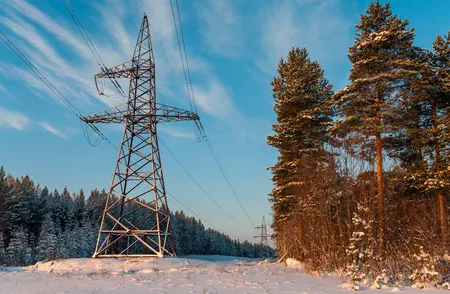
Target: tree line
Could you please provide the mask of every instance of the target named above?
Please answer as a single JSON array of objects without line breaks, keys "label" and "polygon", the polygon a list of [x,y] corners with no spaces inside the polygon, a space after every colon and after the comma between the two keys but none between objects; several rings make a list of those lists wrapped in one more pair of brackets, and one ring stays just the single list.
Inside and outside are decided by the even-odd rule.
[{"label": "tree line", "polygon": [[[94,252],[100,221],[106,201],[107,193],[103,190],[93,189],[88,196],[81,190],[77,193],[71,193],[66,187],[61,193],[57,190],[51,191],[46,187],[42,188],[34,183],[28,176],[17,178],[7,174],[3,167],[0,167],[0,265],[13,266],[31,265],[38,261],[62,258],[74,258],[91,257]],[[267,257],[273,254],[272,249],[265,246],[244,241],[234,240],[225,234],[210,228],[206,228],[201,221],[186,215],[182,210],[171,214],[174,243],[177,255],[187,255],[191,254],[204,255],[226,255],[248,257]]]},{"label": "tree line", "polygon": [[276,76],[271,83],[277,120],[273,127],[273,133],[268,136],[268,144],[278,149],[279,155],[276,163],[271,169],[274,187],[270,195],[274,216],[273,226],[277,252],[280,256],[297,258],[315,270],[346,270],[349,279],[357,283],[363,277],[385,275],[395,280],[398,274],[416,272],[415,280],[431,274],[431,267],[442,273],[440,280],[450,279],[449,230],[450,144],[450,34],[435,37],[431,50],[414,45],[415,34],[408,21],[393,14],[390,4],[383,5],[378,1],[372,3],[360,17],[354,43],[349,49],[348,57],[352,65],[348,85],[335,92],[317,61],[311,60],[306,49],[292,48],[287,57],[279,62]]}]

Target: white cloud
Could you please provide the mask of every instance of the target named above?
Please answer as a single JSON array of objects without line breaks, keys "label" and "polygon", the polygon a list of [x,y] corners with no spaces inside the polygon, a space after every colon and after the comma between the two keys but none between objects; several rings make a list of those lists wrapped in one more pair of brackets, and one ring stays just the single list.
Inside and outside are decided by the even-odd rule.
[{"label": "white cloud", "polygon": [[53,126],[48,122],[40,122],[39,125],[40,127],[49,132],[61,138],[66,139],[68,138],[66,134],[63,133],[59,130]]},{"label": "white cloud", "polygon": [[[85,112],[82,107],[93,106],[96,101],[109,106],[120,104],[121,100],[98,95],[91,75],[100,70],[75,28],[69,28],[68,14],[48,13],[39,10],[34,2],[27,2],[23,0],[14,0],[6,3],[9,7],[0,13],[0,22],[19,38],[21,49],[31,61],[63,95],[85,114],[98,111],[98,106]],[[157,88],[159,102],[183,108],[188,106],[182,67],[169,0],[143,0],[150,20],[157,72]],[[101,26],[92,28],[81,18],[88,32],[107,66],[116,65],[131,59],[140,24],[133,16],[139,15],[142,11],[138,3],[124,5],[121,1],[111,1],[106,4],[94,4],[100,15]],[[221,119],[228,119],[232,113],[237,113],[230,96],[221,82],[216,78],[204,87],[197,87],[199,104],[205,112]],[[210,80],[214,74],[208,63],[189,52],[188,40],[187,45],[190,69],[193,80]],[[26,76],[25,82],[36,91],[45,93],[44,97],[50,97],[57,100],[48,88],[28,70],[18,68],[13,78],[22,80]],[[127,92],[128,84],[124,80],[123,89]],[[4,64],[5,69],[14,65]],[[108,85],[106,90],[114,89]],[[9,70],[1,73],[7,75]],[[228,21],[233,21],[230,15]],[[94,29],[94,35],[90,29]]]},{"label": "white cloud", "polygon": [[4,108],[0,107],[0,127],[5,128],[11,128],[17,130],[23,130],[30,126],[30,120],[23,114],[19,112],[8,110]]},{"label": "white cloud", "polygon": [[[170,2],[165,0],[144,0],[144,4],[146,8],[151,26],[152,40],[155,49],[155,53],[157,76],[157,84],[163,95],[174,95],[178,96],[175,106],[179,106],[180,102],[187,104],[188,100],[186,96],[182,65],[176,38],[176,34],[171,11]],[[230,119],[232,114],[237,114],[238,112],[235,108],[230,95],[220,80],[215,77],[213,72],[208,63],[192,54],[189,53],[189,47],[187,46],[188,56],[190,68],[194,80],[202,81],[202,86],[195,87],[194,91],[196,100],[201,109],[213,116],[220,119]],[[232,21],[233,15],[228,15],[228,22]],[[220,8],[222,4],[218,3],[215,9]],[[223,1],[224,8],[227,2]]]},{"label": "white cloud", "polygon": [[12,16],[6,17],[0,17],[0,22],[7,27],[18,36],[30,43],[33,47],[39,51],[47,60],[51,61],[51,65],[57,65],[64,70],[67,70],[66,64],[54,50],[51,45],[38,34],[35,29],[31,25],[20,19]]},{"label": "white cloud", "polygon": [[[186,94],[182,63],[179,51],[175,28],[173,21],[172,12],[169,1],[165,0],[143,0],[146,10],[151,28],[152,42],[154,47],[154,51],[157,76],[156,74],[157,89],[160,94],[173,101],[175,96],[176,97],[174,102],[187,104],[188,100]],[[211,69],[208,63],[189,52],[189,40],[187,40],[186,48],[187,52],[190,71],[194,75],[208,75]]]},{"label": "white cloud", "polygon": [[332,61],[337,59],[341,60],[346,54],[351,37],[352,24],[341,12],[341,2],[334,0],[310,0],[290,1],[284,0],[275,3],[265,11],[266,16],[261,29],[261,48],[263,48],[263,55],[258,58],[257,63],[260,68],[266,72],[273,72],[277,64],[281,57],[285,58],[291,47],[306,47],[312,58],[324,62]]},{"label": "white cloud", "polygon": [[211,115],[221,119],[234,120],[240,115],[234,105],[233,101],[229,92],[221,82],[211,76],[206,84],[205,80],[206,87],[199,86],[194,88],[196,103],[200,106],[202,110]]},{"label": "white cloud", "polygon": [[11,5],[14,9],[22,14],[31,20],[41,25],[48,31],[57,36],[59,40],[69,44],[73,51],[79,54],[81,53],[84,57],[89,59],[92,58],[88,49],[74,32],[71,31],[64,28],[62,24],[57,22],[41,11],[32,5],[22,0],[14,0],[12,1],[6,1],[6,4]]},{"label": "white cloud", "polygon": [[[104,32],[109,35],[110,39],[107,41],[115,48],[110,51],[118,51],[120,54],[116,54],[116,58],[104,61],[109,66],[113,66],[119,63],[122,63],[130,60],[134,49],[135,41],[137,37],[138,28],[136,27],[134,31],[136,36],[135,36],[129,32],[125,24],[126,15],[127,11],[124,7],[122,1],[110,1],[110,5],[106,7],[102,5],[95,5],[99,13],[102,18],[101,22],[103,23],[105,29]],[[123,60],[124,56],[127,59]]]},{"label": "white cloud", "polygon": [[[13,65],[7,65],[4,67],[10,69],[7,71],[2,69],[0,65],[0,73],[3,75],[20,80],[27,84],[31,87],[31,91],[36,95],[46,100],[49,100],[48,97],[52,97],[55,99],[53,92],[42,83],[32,72]],[[42,95],[43,92],[47,95]]]},{"label": "white cloud", "polygon": [[81,132],[80,128],[70,127],[72,128],[67,128],[67,130],[70,134],[75,135]]},{"label": "white cloud", "polygon": [[[25,42],[20,48],[31,61],[57,89],[70,99],[84,102],[83,106],[91,104],[93,96],[98,101],[109,106],[120,103],[110,98],[98,95],[91,77],[99,68],[93,56],[77,31],[65,27],[66,23],[57,21],[31,4],[21,0],[15,0],[7,3],[14,11],[19,13],[21,17],[9,10],[4,10],[9,14],[5,17],[0,17],[1,22]],[[95,44],[105,62],[115,61],[107,65],[112,65],[124,61],[112,46]],[[37,82],[31,82],[33,87],[40,83],[45,87],[38,79]],[[64,52],[70,55],[70,59],[62,57]],[[59,42],[55,42],[51,37],[55,37]],[[38,32],[37,28],[44,28]],[[34,22],[40,26],[35,26]],[[56,52],[54,48],[59,48]],[[50,34],[44,34],[44,31]]]},{"label": "white cloud", "polygon": [[215,0],[213,1],[203,1],[202,4],[198,4],[197,6],[202,22],[203,27],[201,32],[206,42],[214,52],[227,57],[235,56],[239,50],[239,48],[241,33],[240,19],[229,0]]},{"label": "white cloud", "polygon": [[196,139],[195,134],[187,132],[184,132],[168,126],[166,125],[160,125],[158,129],[163,132],[173,137],[187,139]]}]

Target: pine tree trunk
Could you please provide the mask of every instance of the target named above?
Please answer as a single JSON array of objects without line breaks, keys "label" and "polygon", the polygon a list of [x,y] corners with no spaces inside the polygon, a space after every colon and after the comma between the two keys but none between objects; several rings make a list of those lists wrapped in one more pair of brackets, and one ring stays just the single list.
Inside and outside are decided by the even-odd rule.
[{"label": "pine tree trunk", "polygon": [[[447,231],[447,225],[445,196],[441,188],[436,191],[436,196],[438,200],[439,206],[439,211],[440,223],[442,243],[445,249]],[[440,170],[440,148],[438,138],[438,128],[437,117],[436,113],[437,103],[436,99],[433,99],[432,110],[433,129],[434,137],[435,166],[436,174],[439,174]]]},{"label": "pine tree trunk", "polygon": [[298,232],[299,246],[300,250],[298,258],[299,258],[299,261],[304,261],[303,243],[302,241],[303,239],[303,231],[301,223],[299,223],[298,228],[297,226]]},{"label": "pine tree trunk", "polygon": [[442,242],[444,249],[446,246],[447,226],[446,207],[446,201],[445,196],[442,190],[438,190],[437,194],[439,203],[440,220],[441,226]]},{"label": "pine tree trunk", "polygon": [[348,222],[347,231],[347,239],[349,240],[351,239],[352,231],[352,218],[350,208],[350,201],[347,200],[346,202],[347,218],[347,224]]},{"label": "pine tree trunk", "polygon": [[[369,192],[370,198],[369,196],[369,200],[365,205],[370,208],[365,216],[365,219],[373,222],[376,216],[374,214],[374,209],[371,209],[373,206],[374,190],[375,192],[374,186],[374,182],[372,178],[371,177],[370,184]],[[372,249],[372,253],[376,245],[375,242],[376,238],[375,237],[375,229],[373,225],[369,226],[369,237],[368,241],[369,241],[368,247]]]},{"label": "pine tree trunk", "polygon": [[[341,216],[343,215],[341,211],[342,202],[340,199],[337,204],[336,219],[336,220],[338,227],[339,237],[339,241],[338,248],[343,248],[345,247],[344,234],[342,227],[342,218]],[[340,252],[338,252],[338,255],[340,255]]]},{"label": "pine tree trunk", "polygon": [[[384,210],[384,201],[383,178],[383,173],[382,150],[382,145],[381,132],[379,129],[376,134],[376,145],[377,167],[377,190],[378,194],[377,198],[378,202],[378,210],[379,232],[379,250],[381,255],[384,255],[385,239],[385,233]],[[376,120],[377,126],[381,129],[381,89],[377,86],[377,99]]]}]

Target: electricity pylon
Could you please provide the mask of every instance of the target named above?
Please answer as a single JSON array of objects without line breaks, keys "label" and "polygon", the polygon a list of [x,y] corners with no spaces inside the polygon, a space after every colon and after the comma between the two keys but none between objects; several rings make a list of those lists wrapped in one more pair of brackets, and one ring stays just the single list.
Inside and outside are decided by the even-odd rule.
[{"label": "electricity pylon", "polygon": [[128,98],[126,103],[83,118],[86,123],[110,123],[125,124],[122,140],[116,165],[101,222],[94,257],[153,257],[174,256],[175,252],[171,230],[170,213],[167,201],[160,153],[157,135],[157,125],[161,122],[200,120],[196,113],[157,103],[156,96],[155,73],[155,66],[149,26],[147,16],[144,15],[133,56],[130,61],[108,69],[104,69],[95,75],[96,79],[107,78],[111,79],[124,78],[129,79],[129,91]]},{"label": "electricity pylon", "polygon": [[256,236],[253,237],[256,238],[260,239],[260,244],[263,245],[268,246],[268,241],[267,228],[265,218],[263,215],[261,226],[254,227],[256,228],[254,229],[259,230],[259,234]]}]

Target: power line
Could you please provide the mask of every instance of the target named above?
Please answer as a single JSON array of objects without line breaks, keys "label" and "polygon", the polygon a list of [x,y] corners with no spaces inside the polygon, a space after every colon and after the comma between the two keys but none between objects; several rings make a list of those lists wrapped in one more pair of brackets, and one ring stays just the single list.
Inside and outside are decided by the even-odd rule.
[{"label": "power line", "polygon": [[[88,35],[84,27],[79,19],[70,2],[70,0],[62,0],[72,19],[74,23],[77,27],[85,42],[96,60],[98,65],[103,69],[107,71],[107,68],[104,63],[100,55],[96,49],[92,41]],[[172,10],[172,14],[177,34],[177,38],[180,54],[182,61],[184,75],[186,82],[187,96],[192,110],[194,107],[196,114],[197,112],[195,101],[191,103],[191,99],[192,99],[189,94],[189,90],[193,93],[192,89],[192,85],[190,82],[190,73],[189,69],[187,70],[189,77],[190,90],[189,89],[185,66],[181,49],[180,40],[178,35],[178,31],[177,27],[172,3],[171,2]],[[181,164],[175,157],[173,153],[162,143],[170,153],[183,169],[191,178],[196,184],[218,207],[227,215],[239,224],[245,227],[247,227],[239,222],[226,212],[223,209],[199,184],[185,168]],[[113,84],[120,93],[125,97],[124,93],[122,89],[116,80],[112,77],[108,76]],[[201,220],[200,216],[188,208],[172,195],[173,198],[193,213]],[[181,32],[183,39],[183,48],[185,49],[183,31],[181,27]],[[140,2],[145,14],[145,9],[142,0]],[[187,56],[185,51],[185,56],[187,67],[188,65]],[[211,226],[215,228],[210,222],[204,221]],[[178,15],[181,25],[181,20],[179,10]],[[177,8],[179,7],[177,0]]]},{"label": "power line", "polygon": [[[72,5],[71,4],[70,0],[61,0],[65,6],[71,17],[73,22],[79,31],[88,47],[95,59],[101,70],[107,73],[108,69],[102,59],[94,44],[87,33],[83,25],[77,15]],[[122,96],[126,99],[125,93],[119,83],[113,76],[107,75],[113,85]]]},{"label": "power line", "polygon": [[[180,56],[182,62],[183,72],[186,84],[187,94],[191,109],[197,113],[189,66],[185,44],[185,40],[182,25],[182,23],[178,0],[176,2],[179,25],[180,25],[181,38],[180,38],[172,0],[170,0],[172,15],[174,22]],[[202,138],[204,138],[209,150],[213,157],[219,169],[227,184],[241,208],[252,225],[254,227],[255,226],[239,198],[220,161],[200,121],[196,122],[196,124]],[[64,3],[72,18],[74,23],[77,27],[82,35],[87,45],[100,67],[106,71],[108,70],[102,60],[92,41],[89,37],[81,22],[77,16],[69,0],[62,0]],[[125,97],[124,93],[119,83],[112,77],[108,76],[118,91]],[[191,176],[190,176],[199,187],[201,187],[195,179]],[[222,210],[223,210],[214,200],[212,201]],[[142,8],[145,10],[143,3],[141,2]],[[189,172],[183,167],[182,168],[189,174]],[[211,200],[213,199],[206,193]],[[229,214],[224,211],[229,217]],[[242,224],[235,220],[237,223]],[[205,192],[203,188],[201,189]]]},{"label": "power line", "polygon": [[201,217],[194,211],[188,207],[182,202],[172,194],[167,191],[166,190],[166,194],[167,194],[181,205],[186,209],[196,216],[198,219],[207,224],[212,228],[217,231],[221,233],[229,236],[232,237],[237,240],[239,239],[232,235],[226,233],[222,231],[215,226],[211,223],[205,219]]},{"label": "power line", "polygon": [[[108,70],[103,62],[101,57],[94,45],[92,41],[87,34],[85,29],[81,22],[77,16],[69,0],[61,0],[64,2],[65,6],[82,36],[89,49],[93,55],[96,60],[98,64],[104,71]],[[197,216],[197,218],[208,224],[213,228],[220,232],[221,232],[218,228],[213,225],[208,221],[202,218],[196,213],[185,205],[178,199],[170,193],[166,192],[168,194],[179,203],[192,213]],[[209,198],[223,211],[229,216],[233,219],[235,219],[227,213],[213,200],[185,168],[182,165],[182,167],[190,176],[194,181]],[[110,76],[111,81],[118,91],[125,97],[123,90],[115,79]],[[189,94],[189,87],[186,83],[187,93],[188,98],[191,106],[191,111],[193,107]],[[180,55],[183,61],[183,56],[182,56],[181,52],[181,48],[178,37],[178,30],[177,33],[177,38],[180,51]],[[175,158],[173,153],[162,143],[171,154],[181,166],[181,163]],[[183,66],[183,69],[186,81],[187,79],[184,62],[182,62]],[[145,14],[145,9],[142,0],[140,2]],[[196,108],[194,101],[194,108],[197,113]],[[192,83],[190,87],[192,93]],[[172,14],[173,12],[173,6],[172,8]],[[188,71],[189,75],[190,75],[189,69]],[[183,44],[184,47],[184,41]]]},{"label": "power line", "polygon": [[[46,85],[55,95],[58,98],[72,111],[77,118],[83,121],[84,117],[82,113],[57,89],[46,77],[20,50],[3,32],[0,28],[0,39],[19,57],[32,72],[36,75],[38,79]],[[100,137],[114,147],[111,142],[96,126],[92,124],[88,124],[89,128],[90,128]],[[85,138],[88,139],[88,138],[85,133]],[[93,146],[90,141],[88,142]]]},{"label": "power line", "polygon": [[[187,55],[181,17],[178,0],[176,0],[177,13],[180,29],[181,39],[179,35],[177,21],[175,15],[173,2],[170,0],[171,10],[177,39],[178,47],[182,64],[184,78],[186,85],[186,93],[190,104],[191,110],[197,111],[191,77]],[[241,201],[240,201],[234,188],[225,172],[209,139],[200,121],[195,121],[197,128],[195,129],[199,131],[199,138],[204,138],[209,150],[213,157],[226,182],[244,213],[254,228],[255,225],[249,216]],[[179,161],[168,147],[161,141],[162,144],[180,166],[209,199],[223,212],[234,221],[243,227],[248,228],[229,214],[209,195],[192,175]],[[173,67],[171,66],[172,70],[174,71]],[[144,6],[143,8],[145,13]]]},{"label": "power line", "polygon": [[219,209],[232,220],[238,224],[239,225],[245,228],[249,228],[249,227],[243,224],[236,219],[222,208],[214,199],[210,195],[199,183],[193,176],[181,163],[177,158],[175,155],[167,145],[159,138],[159,141],[161,144],[169,153],[175,161],[184,171],[196,185]]},{"label": "power line", "polygon": [[91,46],[90,44],[92,43],[89,37],[86,33],[77,16],[70,2],[71,1],[63,0],[62,1],[70,15],[72,19],[72,20],[77,27],[80,33],[88,46],[89,50],[91,51],[99,66],[102,67],[101,60],[101,59],[95,47]]},{"label": "power line", "polygon": [[[39,69],[34,66],[31,62],[0,29],[0,38],[32,71],[78,118],[82,121],[84,117],[80,111],[68,100],[64,96],[45,76]],[[77,25],[89,48],[99,64],[100,68],[102,62],[101,58],[90,39],[85,32],[83,27]],[[180,165],[208,197],[226,214],[231,218],[237,222],[234,218],[224,211],[214,200],[199,184],[174,156],[174,154],[163,144]],[[199,215],[189,208],[173,195],[167,192],[175,200],[205,223],[206,223],[218,231],[221,232],[217,227],[205,219],[200,217]],[[115,148],[111,141],[93,124],[88,124],[89,127],[111,146]],[[74,24],[78,24],[74,19],[78,19],[75,14],[70,13],[71,9],[71,5],[63,0],[66,7],[74,20]],[[95,143],[93,144],[97,145],[99,144]]]},{"label": "power line", "polygon": [[192,98],[193,103],[195,112],[197,113],[197,109],[196,105],[195,100],[192,83],[190,71],[189,67],[189,63],[188,61],[184,35],[181,17],[178,0],[176,0],[177,11],[178,13],[178,18],[180,26],[181,38],[183,46],[184,54],[187,70],[189,82]]},{"label": "power line", "polygon": [[244,206],[240,200],[234,188],[225,171],[216,153],[212,144],[209,139],[206,135],[206,133],[204,133],[204,137],[203,135],[204,140],[207,145],[209,150],[219,169],[222,175],[226,182],[234,197],[240,206],[245,215],[252,225],[254,227],[256,226],[255,225]]},{"label": "power line", "polygon": [[[192,97],[188,96],[190,104],[192,99],[195,109],[196,113],[197,111],[195,104],[195,97],[193,89],[186,49],[181,17],[178,0],[176,0],[176,3],[181,36],[181,41],[178,33],[178,29],[177,22],[175,16],[173,4],[172,0],[170,0],[171,7],[174,24],[177,38],[178,45],[182,62],[183,70],[187,88]],[[200,121],[195,122],[200,133],[201,138],[203,138],[208,147],[208,148],[222,175],[231,191],[241,208],[253,227],[255,226],[248,213],[239,198],[221,163],[215,151],[213,146],[206,133]],[[184,60],[183,57],[182,48],[180,43],[184,44],[183,45],[184,55]],[[185,69],[185,62],[186,66],[187,69]]]},{"label": "power line", "polygon": [[[172,0],[168,0],[170,1],[172,15],[176,34],[179,51],[182,65],[184,78],[185,79],[186,87],[188,93],[188,97],[191,110],[191,111],[194,110],[193,105],[194,105],[192,101],[193,99],[190,94],[189,96],[190,91],[189,86],[187,73],[185,65],[185,58],[183,57],[183,53],[180,40],[177,23],[174,11],[174,8]],[[181,28],[181,24],[180,22],[180,26]]]},{"label": "power line", "polygon": [[34,66],[28,59],[15,45],[0,29],[0,37],[5,44],[27,65],[38,78],[40,80],[68,107],[78,118],[82,117],[81,113],[74,107],[72,103],[65,98],[51,83],[42,73],[39,69]]},{"label": "power line", "polygon": [[[62,1],[72,20],[75,25],[80,33],[88,48],[94,57],[101,70],[108,73],[108,69],[102,59],[99,53],[91,39],[87,33],[82,23],[78,17],[70,1],[71,0],[62,0]],[[122,88],[119,83],[113,76],[107,75],[113,85],[121,95],[126,99],[126,96]],[[82,126],[83,133],[85,133],[85,137],[91,146],[98,146],[99,142],[92,144],[89,137],[88,132],[87,134]],[[106,141],[112,148],[116,150],[118,148],[113,143],[102,134],[102,139]],[[99,131],[95,125],[88,123],[88,126],[93,127]],[[101,95],[107,96],[103,92]]]}]

